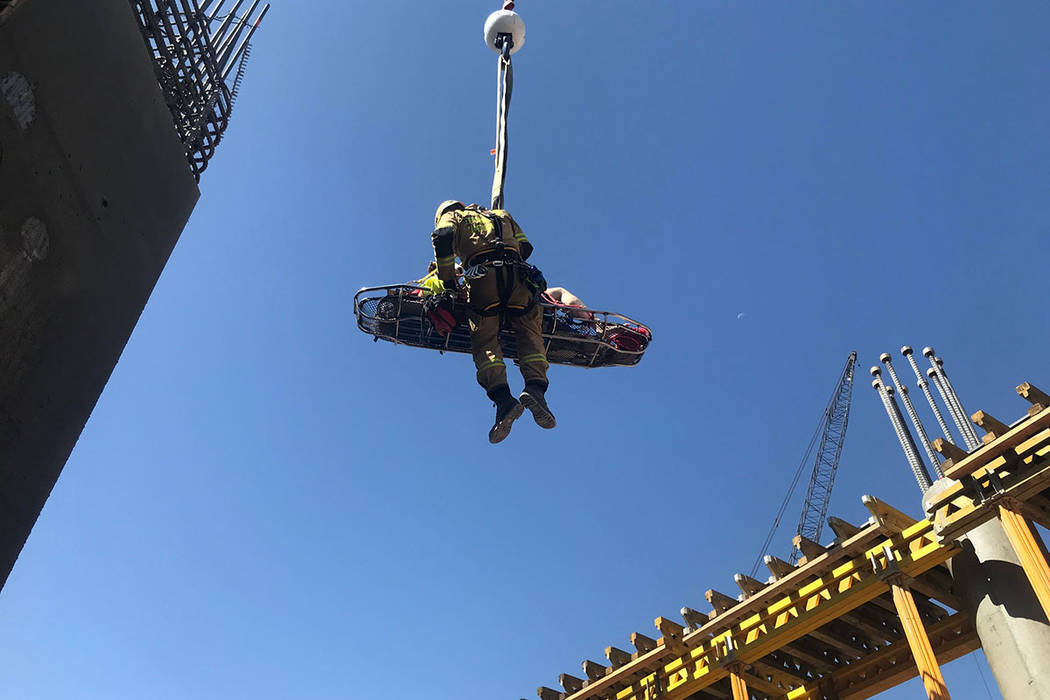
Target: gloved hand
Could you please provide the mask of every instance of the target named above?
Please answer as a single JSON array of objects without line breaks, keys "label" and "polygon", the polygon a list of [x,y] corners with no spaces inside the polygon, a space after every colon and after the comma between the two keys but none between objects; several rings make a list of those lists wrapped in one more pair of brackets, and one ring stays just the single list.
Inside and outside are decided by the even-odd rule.
[{"label": "gloved hand", "polygon": [[428,297],[424,302],[423,307],[431,324],[440,335],[447,336],[458,324],[454,311],[454,297],[450,294],[435,294]]},{"label": "gloved hand", "polygon": [[533,265],[523,264],[523,268],[522,280],[533,294],[539,294],[543,292],[547,289],[547,282],[541,270],[537,267]]}]

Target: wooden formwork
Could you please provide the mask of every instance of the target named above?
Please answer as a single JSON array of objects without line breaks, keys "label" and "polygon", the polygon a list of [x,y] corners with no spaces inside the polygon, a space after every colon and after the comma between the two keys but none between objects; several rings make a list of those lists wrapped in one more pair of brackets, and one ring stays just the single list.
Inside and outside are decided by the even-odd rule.
[{"label": "wooden formwork", "polygon": [[862,499],[872,518],[860,527],[835,518],[830,522],[838,537],[829,547],[802,540],[797,541],[805,555],[796,566],[768,556],[769,582],[764,582],[739,574],[734,578],[741,595],[735,597],[710,589],[705,596],[713,609],[706,613],[683,608],[684,625],[664,616],[655,619],[658,637],[632,634],[633,653],[609,646],[606,650],[607,665],[588,660],[582,663],[586,679],[563,673],[558,679],[563,689],[539,688],[541,700],[673,700],[681,698],[862,698],[917,674],[891,588],[896,580],[907,585],[919,620],[927,630],[933,651],[942,663],[978,647],[971,620],[959,610],[945,562],[956,550],[954,544],[937,542],[930,521],[917,521],[873,497]]},{"label": "wooden formwork", "polygon": [[934,446],[949,458],[944,463],[945,475],[955,481],[926,502],[927,510],[933,514],[935,533],[943,541],[952,541],[989,520],[998,518],[1046,614],[1050,619],[1050,568],[1045,547],[1033,525],[1050,526],[1050,397],[1026,381],[1017,387],[1017,392],[1031,403],[1028,414],[1009,426],[979,410],[971,418],[986,431],[983,446],[966,455],[939,440]]},{"label": "wooden formwork", "polygon": [[1009,427],[980,411],[972,418],[987,431],[983,446],[969,454],[940,440],[936,446],[948,459],[943,466],[948,477],[956,481],[927,503],[935,518],[917,521],[871,496],[861,499],[872,517],[860,526],[832,517],[828,521],[837,538],[826,546],[796,536],[795,543],[804,555],[796,566],[772,556],[765,559],[771,576],[764,582],[738,573],[734,578],[739,596],[708,590],[705,596],[712,609],[707,612],[682,608],[682,623],[668,617],[656,617],[654,638],[637,632],[630,636],[634,652],[611,646],[605,649],[606,663],[584,660],[582,677],[567,673],[559,675],[561,690],[539,687],[540,700],[683,700],[687,699],[780,700],[860,700],[919,676],[931,700],[949,699],[939,666],[980,647],[971,615],[962,609],[945,563],[959,551],[958,538],[987,519],[1000,518],[1044,606],[1050,606],[1050,576],[1045,551],[1031,522],[1050,525],[1050,398],[1026,382],[1017,391],[1032,403],[1028,415]]}]

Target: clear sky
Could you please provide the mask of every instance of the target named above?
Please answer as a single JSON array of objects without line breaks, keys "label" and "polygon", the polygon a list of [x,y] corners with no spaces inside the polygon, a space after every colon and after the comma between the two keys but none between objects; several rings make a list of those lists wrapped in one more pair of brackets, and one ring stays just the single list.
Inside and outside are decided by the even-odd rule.
[{"label": "clear sky", "polygon": [[[1048,389],[1046,287],[1050,97],[1050,9],[1045,2],[519,2],[529,39],[516,58],[506,205],[529,235],[548,279],[590,302],[651,324],[655,342],[637,369],[552,368],[549,398],[560,425],[550,433],[525,420],[496,448],[486,442],[493,409],[474,381],[471,359],[373,342],[354,328],[350,302],[358,287],[414,278],[429,259],[433,208],[447,197],[486,202],[491,181],[496,66],[480,35],[494,1],[275,1],[260,32],[228,134],[201,183],[200,201],[0,598],[0,697],[55,699],[401,698],[518,699],[593,658],[684,605],[704,609],[704,589],[733,590],[732,573],[748,569],[850,349],[861,353],[852,417],[831,511],[861,522],[867,492],[918,516],[919,495],[865,371],[881,352],[933,344],[968,406],[1013,421],[1026,407],[1012,388],[1025,379]],[[988,698],[974,661],[966,657],[945,669],[953,699]],[[799,506],[793,505],[774,551],[785,557]],[[915,682],[883,697],[917,698]]]}]

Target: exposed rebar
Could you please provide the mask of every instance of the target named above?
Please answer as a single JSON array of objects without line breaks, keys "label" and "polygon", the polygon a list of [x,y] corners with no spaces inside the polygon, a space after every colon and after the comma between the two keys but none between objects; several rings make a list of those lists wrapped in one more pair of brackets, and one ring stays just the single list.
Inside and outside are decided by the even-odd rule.
[{"label": "exposed rebar", "polygon": [[880,357],[880,361],[884,364],[892,379],[897,392],[900,396],[906,411],[934,470],[938,478],[944,477],[941,469],[937,454],[933,448],[930,440],[910,398],[907,388],[900,380],[892,364],[890,353],[883,353]]},{"label": "exposed rebar", "polygon": [[965,409],[962,404],[959,396],[947,375],[943,365],[943,359],[936,356],[932,348],[928,348],[930,352],[929,358],[932,366],[936,368],[939,375],[944,385],[949,397],[954,404],[966,430],[973,449],[981,446],[980,438],[975,427],[970,418],[970,414]]},{"label": "exposed rebar", "polygon": [[878,393],[882,401],[888,417],[900,443],[910,467],[923,494],[929,489],[932,482],[912,437],[892,396],[892,388],[886,386],[880,379],[881,371],[879,367],[872,367],[870,371],[874,379],[872,386]]},{"label": "exposed rebar", "polygon": [[903,346],[900,353],[906,358],[914,372],[918,385],[924,394],[936,419],[945,439],[949,442],[954,444],[954,439],[951,434],[941,411],[929,389],[929,384],[926,378],[920,370],[914,358],[914,350],[909,346]]},{"label": "exposed rebar", "polygon": [[242,41],[234,51],[230,58],[224,66],[220,66],[221,74],[223,81],[227,79],[234,66],[239,63],[241,57],[246,52],[252,38],[269,9],[270,5],[266,4]]},{"label": "exposed rebar", "polygon": [[966,449],[967,452],[972,451],[975,447],[971,442],[970,437],[965,428],[965,418],[961,416],[956,405],[952,402],[939,372],[936,368],[931,367],[927,369],[926,374],[937,390],[946,406],[959,434],[962,438],[962,444]]},{"label": "exposed rebar", "polygon": [[[231,79],[231,73],[239,67],[243,73],[243,58],[248,51],[249,41],[269,7],[268,3],[257,13],[261,0],[251,0],[248,14],[238,14],[245,0],[130,0],[147,47],[151,53],[157,78],[194,176],[198,181],[228,126],[232,102],[231,88],[226,82],[228,77],[239,85],[241,78]],[[246,28],[248,36],[242,40]]]}]

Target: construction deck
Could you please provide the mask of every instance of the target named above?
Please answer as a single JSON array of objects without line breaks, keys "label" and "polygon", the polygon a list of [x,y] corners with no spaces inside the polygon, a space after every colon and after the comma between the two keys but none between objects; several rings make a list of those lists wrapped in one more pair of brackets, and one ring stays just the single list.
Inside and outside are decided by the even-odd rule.
[{"label": "construction deck", "polygon": [[765,560],[771,576],[765,583],[738,573],[734,577],[739,596],[708,589],[705,597],[713,609],[706,613],[683,607],[682,622],[657,616],[655,638],[639,633],[631,634],[632,653],[611,645],[605,649],[606,663],[584,660],[582,678],[565,672],[558,677],[562,690],[539,687],[540,700],[675,700],[712,698],[742,700],[860,700],[921,675],[929,698],[949,698],[938,667],[981,646],[970,615],[961,609],[946,562],[959,551],[958,538],[981,523],[999,516],[1041,602],[1050,617],[1050,568],[1032,522],[1050,527],[1050,398],[1026,382],[1017,391],[1032,404],[1027,415],[1009,427],[980,411],[973,420],[987,432],[984,446],[970,453],[940,441],[937,448],[948,458],[942,466],[948,477],[957,480],[927,504],[936,517],[917,521],[871,496],[862,498],[871,518],[859,527],[833,517],[828,521],[837,538],[828,546],[796,537],[795,543],[804,555],[796,565],[768,555]]}]

